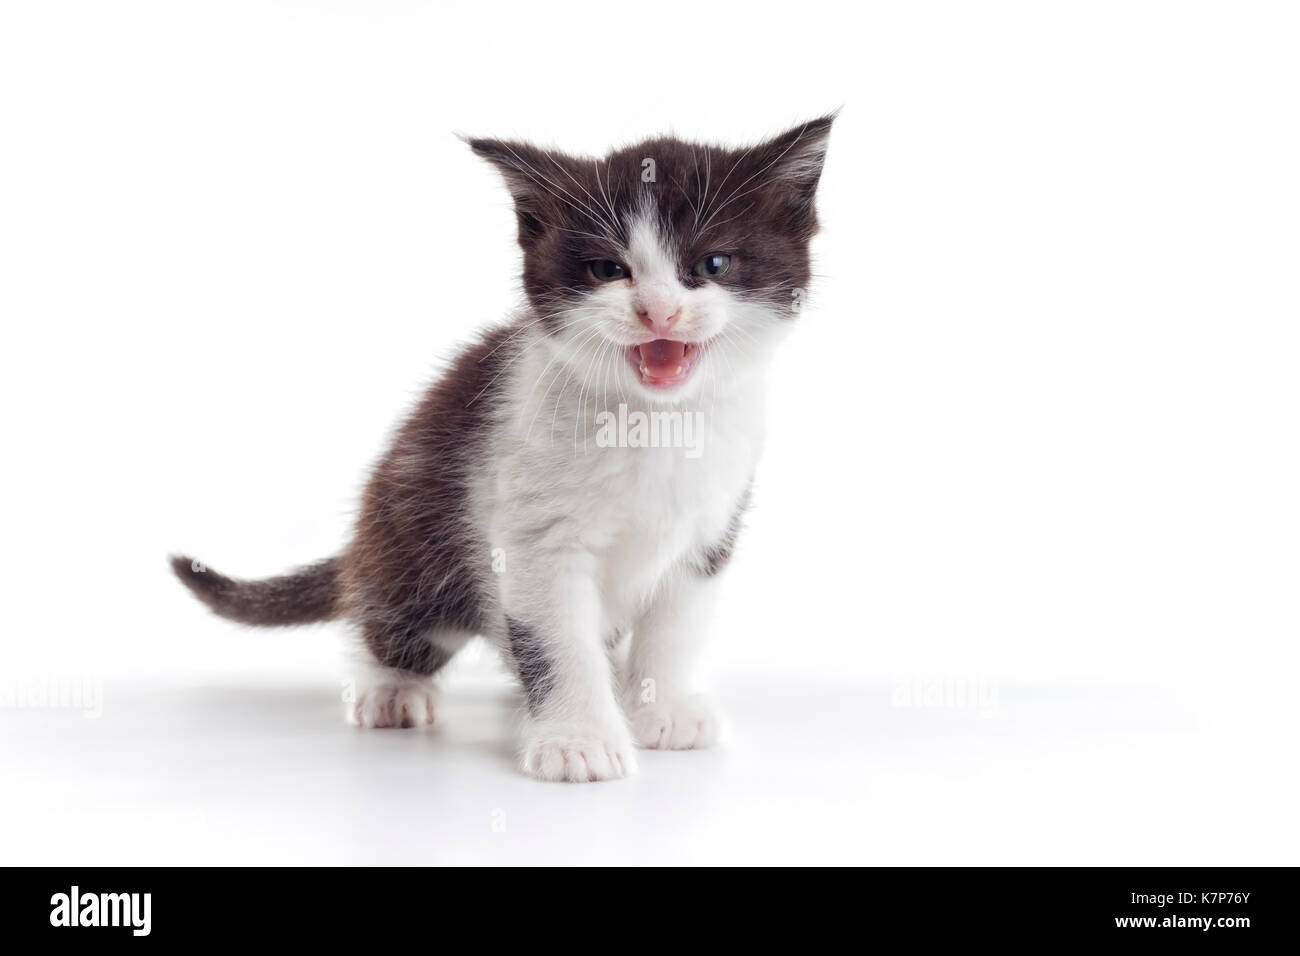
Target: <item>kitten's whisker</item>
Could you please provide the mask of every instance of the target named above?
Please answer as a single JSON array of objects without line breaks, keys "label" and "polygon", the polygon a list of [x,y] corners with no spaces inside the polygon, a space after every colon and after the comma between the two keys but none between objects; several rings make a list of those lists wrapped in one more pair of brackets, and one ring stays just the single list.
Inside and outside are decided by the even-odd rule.
[{"label": "kitten's whisker", "polygon": [[[474,404],[503,375],[521,361],[528,349],[536,347],[545,341],[544,336],[527,343],[516,354],[505,360],[502,366],[483,388],[467,403],[466,407]],[[501,343],[487,354],[493,354],[506,345],[514,342],[529,329],[535,326],[540,319],[520,329],[515,330]],[[580,316],[560,325],[553,331],[557,333],[578,324],[581,320]]]},{"label": "kitten's whisker", "polygon": [[[565,203],[578,212],[584,213],[598,226],[604,229],[608,226],[597,213],[558,183],[545,176],[542,172],[522,158],[509,144],[505,144],[505,148],[510,151],[521,166],[526,175],[539,185],[543,183],[553,188],[544,191]],[[568,173],[563,163],[551,160],[564,171]],[[608,237],[613,242],[616,238],[612,231]]]},{"label": "kitten's whisker", "polygon": [[[606,189],[601,174],[600,161],[596,159],[593,163],[593,170],[596,176],[597,184],[604,201],[606,209],[612,219],[617,219],[617,214],[614,208],[610,194]],[[605,166],[608,173],[608,161]]]},{"label": "kitten's whisker", "polygon": [[[563,310],[540,315],[521,325],[510,329],[509,334],[496,346],[479,359],[477,363],[481,364],[501,349],[532,328],[549,319],[558,317],[566,312],[574,311],[576,310]],[[560,326],[556,331],[564,327]]]},{"label": "kitten's whisker", "polygon": [[[594,385],[603,379],[606,358],[608,354],[609,342],[606,338],[600,345],[597,353],[598,359],[594,370],[595,374],[589,394],[593,409],[592,426],[594,428],[595,420],[602,408],[598,401]],[[584,420],[583,443],[583,455],[588,453],[587,442],[588,435],[592,429],[587,427]]]},{"label": "kitten's whisker", "polygon": [[715,228],[719,228],[731,222],[741,218],[749,214],[753,209],[753,204],[751,204],[736,214],[726,219],[713,224]]},{"label": "kitten's whisker", "polygon": [[[529,435],[552,389],[559,383],[560,387],[556,394],[550,427],[551,439],[553,443],[557,416],[560,404],[573,378],[570,362],[580,354],[582,347],[596,335],[599,329],[593,328],[581,334],[574,344],[572,354],[564,357],[556,367],[555,373],[551,377],[546,389],[537,405],[527,433]],[[546,373],[545,368],[530,392],[534,390]],[[561,358],[558,353],[556,358]]]},{"label": "kitten's whisker", "polygon": [[576,455],[577,447],[577,436],[579,424],[583,426],[583,453],[586,454],[586,434],[585,421],[586,413],[585,396],[593,363],[603,350],[608,341],[602,337],[595,352],[584,371],[582,379],[582,384],[579,390],[579,409],[578,416],[575,420],[574,441],[574,450]]},{"label": "kitten's whisker", "polygon": [[[557,163],[562,172],[566,174],[591,201],[594,205],[599,206],[597,199],[590,192],[572,173],[564,163]],[[605,218],[603,211],[600,216],[610,232],[611,237],[617,233],[618,229],[615,218]]]},{"label": "kitten's whisker", "polygon": [[[709,213],[713,201],[721,191],[732,174],[758,145],[754,144],[744,150],[736,159],[721,180],[712,197],[708,196],[706,190],[705,203],[705,210]],[[696,230],[695,236],[707,225],[707,219],[705,224]],[[706,164],[710,155],[706,154]]]},{"label": "kitten's whisker", "polygon": [[[764,166],[751,175],[734,189],[728,199],[718,206],[710,216],[710,220],[737,198],[737,194],[740,189],[778,163],[800,141],[809,124],[805,123],[798,136],[791,140],[784,150]],[[710,221],[706,220],[703,228],[707,228]],[[764,181],[760,181],[759,186],[763,185]]]},{"label": "kitten's whisker", "polygon": [[610,378],[619,371],[617,362],[623,351],[623,346],[617,346],[610,349],[610,355],[613,360],[611,370],[607,373],[605,369],[602,369],[603,384],[603,392],[602,397],[604,410],[609,411],[609,400],[608,389]]},{"label": "kitten's whisker", "polygon": [[[542,407],[551,389],[563,376],[566,370],[566,364],[562,361],[556,373],[539,401],[525,436],[526,443]],[[564,346],[570,343],[562,342],[530,388],[524,406],[525,412],[528,403],[536,389],[549,370],[562,355]],[[594,326],[578,335],[575,344],[575,353],[585,340],[598,333],[600,328]],[[552,422],[552,433],[554,429],[554,416]]]}]

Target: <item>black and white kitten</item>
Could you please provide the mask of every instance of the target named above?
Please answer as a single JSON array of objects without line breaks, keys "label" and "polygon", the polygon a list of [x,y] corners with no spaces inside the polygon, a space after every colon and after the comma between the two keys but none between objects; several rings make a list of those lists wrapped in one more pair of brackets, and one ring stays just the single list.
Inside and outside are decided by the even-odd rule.
[{"label": "black and white kitten", "polygon": [[[748,148],[733,149],[657,137],[597,159],[575,157],[516,142],[474,138],[468,145],[500,170],[514,198],[527,303],[516,318],[462,353],[406,421],[368,483],[352,542],[340,555],[279,577],[255,581],[231,580],[184,556],[172,559],[177,576],[217,614],[252,625],[287,625],[346,618],[357,629],[368,661],[348,717],[366,727],[410,727],[434,720],[434,675],[476,633],[497,644],[522,683],[528,705],[522,739],[522,766],[542,779],[584,781],[617,778],[634,771],[634,747],[683,749],[707,746],[717,738],[718,716],[692,684],[691,665],[701,642],[717,581],[735,542],[763,437],[763,377],[773,350],[801,305],[810,279],[809,243],[817,229],[814,199],[833,118],[825,116]],[[631,638],[624,656],[613,653],[625,635]]]}]

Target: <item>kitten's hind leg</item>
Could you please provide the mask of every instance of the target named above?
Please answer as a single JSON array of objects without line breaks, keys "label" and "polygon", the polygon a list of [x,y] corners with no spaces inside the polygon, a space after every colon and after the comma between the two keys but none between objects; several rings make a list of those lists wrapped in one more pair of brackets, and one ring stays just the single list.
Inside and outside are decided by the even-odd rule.
[{"label": "kitten's hind leg", "polygon": [[357,663],[345,686],[345,717],[353,725],[370,728],[409,728],[432,724],[436,718],[437,690],[433,677],[471,637],[468,633],[440,630],[402,637],[368,629]]}]

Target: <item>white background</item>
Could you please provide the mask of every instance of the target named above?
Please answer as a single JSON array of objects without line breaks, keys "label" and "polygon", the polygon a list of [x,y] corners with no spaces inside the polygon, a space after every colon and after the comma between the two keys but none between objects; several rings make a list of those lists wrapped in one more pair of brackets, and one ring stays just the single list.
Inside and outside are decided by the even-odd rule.
[{"label": "white background", "polygon": [[[1297,863],[1296,676],[1300,555],[1300,281],[1300,17],[1286,3],[619,4],[167,3],[6,3],[0,13],[0,405],[4,429],[0,747],[0,855],[9,863],[411,862]],[[519,295],[509,199],[494,174],[452,134],[512,135],[589,153],[658,132],[743,143],[842,105],[823,180],[814,296],[773,375],[770,442],[712,647],[718,694],[730,717],[727,743],[710,753],[648,754],[634,779],[590,787],[535,784],[511,762],[513,695],[486,652],[454,665],[441,724],[431,731],[363,733],[341,723],[342,631],[250,632],[209,616],[169,577],[164,555],[182,549],[238,576],[268,574],[336,552],[345,541],[356,496],[391,427],[455,346],[505,315]],[[80,681],[102,690],[102,716],[20,706],[25,688]]]}]

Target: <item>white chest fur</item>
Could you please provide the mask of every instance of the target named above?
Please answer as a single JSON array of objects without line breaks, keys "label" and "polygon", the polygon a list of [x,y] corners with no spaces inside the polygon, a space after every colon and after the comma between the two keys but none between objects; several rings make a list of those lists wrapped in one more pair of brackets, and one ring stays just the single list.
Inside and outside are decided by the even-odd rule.
[{"label": "white chest fur", "polygon": [[[669,442],[652,448],[639,444],[635,428],[619,430],[621,445],[600,442],[601,411],[627,419],[664,411],[628,395],[583,394],[582,383],[560,376],[546,395],[544,360],[524,354],[503,393],[488,457],[481,467],[477,507],[492,546],[501,548],[506,561],[546,562],[566,566],[585,560],[600,590],[606,624],[617,627],[634,616],[674,566],[720,541],[749,485],[761,447],[763,422],[761,376],[756,376],[668,410],[674,414],[695,416],[699,434],[686,430],[690,447]],[[684,433],[664,428],[664,436]]]}]

